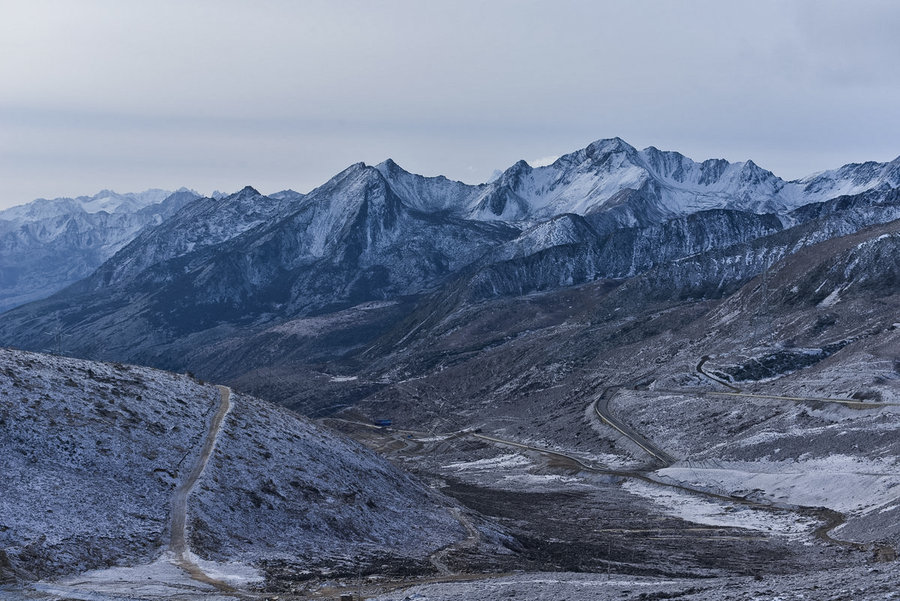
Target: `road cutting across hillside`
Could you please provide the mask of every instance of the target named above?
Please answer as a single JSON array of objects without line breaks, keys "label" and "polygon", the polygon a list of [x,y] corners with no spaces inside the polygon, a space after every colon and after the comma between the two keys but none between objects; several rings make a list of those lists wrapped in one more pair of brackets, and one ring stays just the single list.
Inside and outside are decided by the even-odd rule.
[{"label": "road cutting across hillside", "polygon": [[[817,402],[838,404],[859,409],[865,409],[900,405],[900,403],[880,402],[830,397],[801,397],[747,392],[729,382],[710,373],[703,368],[705,364],[711,357],[703,356],[695,368],[698,373],[712,382],[727,387],[731,391],[690,391],[690,394],[701,396],[732,396],[761,399],[780,400],[794,402]],[[658,389],[657,391],[663,393],[684,394],[688,391],[680,390]]]},{"label": "road cutting across hillside", "polygon": [[[704,497],[766,511],[788,511],[815,518],[821,523],[814,531],[814,536],[825,542],[859,550],[868,550],[868,545],[834,538],[829,533],[846,521],[840,512],[822,507],[809,507],[770,501],[756,501],[736,496],[721,494],[684,484],[662,481],[645,472],[639,471],[610,469],[599,465],[594,465],[568,453],[497,437],[470,430],[462,430],[444,434],[448,439],[467,436],[488,442],[535,452],[556,460],[565,462],[576,468],[602,474],[634,479]],[[607,386],[591,404],[593,411],[601,420],[642,450],[664,467],[669,467],[678,460],[611,414],[609,410],[609,403],[622,386]],[[379,430],[389,433],[391,429],[375,428],[370,424],[348,420],[338,420],[347,423],[352,423],[373,430]],[[434,433],[410,430],[402,430],[403,435],[433,436]],[[679,394],[692,394],[697,391],[679,390]],[[747,393],[719,393],[745,396]],[[775,397],[759,395],[766,399]],[[796,399],[801,400],[824,400],[820,399]]]},{"label": "road cutting across hillside", "polygon": [[207,575],[190,557],[190,551],[186,536],[186,524],[187,502],[192,491],[203,472],[214,449],[224,419],[231,408],[231,389],[225,386],[218,385],[221,400],[218,408],[210,422],[199,457],[188,475],[177,488],[173,496],[170,520],[170,533],[169,550],[173,557],[173,562],[195,580],[212,586],[223,592],[234,593],[235,589],[229,585]]},{"label": "road cutting across hillside", "polygon": [[652,457],[661,463],[664,467],[668,467],[675,463],[676,459],[630,427],[614,417],[609,410],[609,402],[620,387],[611,386],[604,389],[593,404],[594,411],[601,420],[631,441]]}]

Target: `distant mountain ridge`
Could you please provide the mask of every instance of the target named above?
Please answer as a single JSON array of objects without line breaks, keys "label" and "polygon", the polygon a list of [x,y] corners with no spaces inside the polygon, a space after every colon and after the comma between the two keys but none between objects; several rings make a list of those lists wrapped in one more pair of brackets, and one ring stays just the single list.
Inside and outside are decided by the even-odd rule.
[{"label": "distant mountain ridge", "polygon": [[[104,189],[92,196],[64,197],[50,199],[40,198],[25,204],[14,206],[0,211],[0,220],[18,222],[35,221],[79,211],[91,214],[103,211],[110,213],[133,213],[152,205],[160,203],[173,193],[169,191],[160,189],[149,189],[143,192],[119,194],[111,190]],[[177,192],[183,192],[188,190],[183,188]]]},{"label": "distant mountain ridge", "polygon": [[92,197],[65,198],[49,200],[41,199],[0,212],[0,312],[21,304],[47,296],[88,275],[144,229],[161,223],[199,195],[187,189],[181,189],[173,193],[156,189],[136,194],[120,194],[105,190]]},{"label": "distant mountain ridge", "polygon": [[[703,273],[690,277],[699,284],[682,289],[680,282],[659,294],[723,294],[763,269],[763,250],[748,258],[746,247],[784,232],[783,252],[900,217],[900,158],[889,163],[860,163],[788,183],[751,162],[712,160],[697,163],[677,153],[635,148],[616,138],[597,142],[537,169],[520,160],[492,182],[473,186],[441,177],[424,177],[407,172],[390,159],[374,167],[355,163],[306,195],[290,191],[266,196],[249,186],[233,194],[215,198],[187,198],[164,219],[138,233],[88,277],[45,300],[14,309],[0,317],[0,343],[35,349],[49,348],[48,330],[61,329],[71,334],[73,351],[88,357],[136,361],[172,369],[183,369],[187,346],[218,339],[242,328],[263,328],[294,318],[327,314],[372,301],[405,301],[437,291],[473,302],[497,296],[526,294],[603,279],[625,279],[689,259],[722,275],[714,286]],[[718,253],[724,263],[697,262],[696,258]]]},{"label": "distant mountain ridge", "polygon": [[591,215],[631,205],[632,224],[648,225],[647,217],[657,221],[702,210],[722,208],[764,213],[784,213],[806,204],[874,189],[885,190],[900,186],[900,157],[889,163],[853,164],[792,181],[785,181],[751,161],[731,163],[722,159],[711,159],[698,163],[676,152],[659,150],[652,146],[640,151],[618,138],[595,141],[583,149],[562,156],[548,166],[534,167],[520,160],[489,183],[471,186],[440,177],[428,178],[406,172],[390,159],[376,167],[411,206],[428,212],[447,211],[461,217],[482,220],[542,220],[564,213]]}]

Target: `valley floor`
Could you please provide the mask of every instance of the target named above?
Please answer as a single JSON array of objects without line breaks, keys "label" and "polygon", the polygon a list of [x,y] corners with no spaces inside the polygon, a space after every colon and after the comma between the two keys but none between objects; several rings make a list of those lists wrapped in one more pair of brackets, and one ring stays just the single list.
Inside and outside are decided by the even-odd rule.
[{"label": "valley floor", "polygon": [[[173,544],[170,554],[144,565],[88,572],[77,577],[0,590],[0,599],[56,601],[191,601],[229,599],[331,599],[350,592],[382,601],[518,598],[579,601],[583,599],[793,600],[900,599],[900,565],[896,560],[900,475],[893,450],[898,440],[895,397],[859,401],[760,385],[746,392],[715,377],[698,370],[686,388],[665,380],[631,387],[599,387],[584,411],[512,419],[501,410],[481,414],[481,424],[443,432],[434,424],[376,428],[364,414],[351,411],[321,421],[383,455],[458,503],[450,512],[463,534],[419,564],[386,557],[381,565],[349,555],[333,569],[304,570],[297,564],[269,562],[258,572],[238,563],[206,562]],[[210,456],[217,426],[213,419],[203,458]],[[865,444],[871,453],[854,455],[851,450]],[[227,393],[219,414],[227,411]]]}]

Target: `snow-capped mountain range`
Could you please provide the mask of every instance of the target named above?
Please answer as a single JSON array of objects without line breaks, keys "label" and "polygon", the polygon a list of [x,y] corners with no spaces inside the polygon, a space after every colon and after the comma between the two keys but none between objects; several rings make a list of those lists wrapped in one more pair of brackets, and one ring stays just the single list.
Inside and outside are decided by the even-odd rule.
[{"label": "snow-capped mountain range", "polygon": [[711,159],[698,163],[678,153],[649,147],[639,151],[619,138],[595,141],[583,149],[562,156],[550,165],[535,168],[520,160],[488,184],[469,186],[440,177],[426,178],[407,173],[390,159],[376,167],[391,182],[394,189],[411,207],[428,212],[445,211],[470,219],[515,221],[548,219],[563,213],[584,215],[606,211],[639,199],[643,205],[634,207],[667,218],[715,208],[737,209],[759,213],[785,213],[804,204],[875,189],[890,189],[900,185],[900,157],[889,163],[851,164],[794,181],[785,181],[751,161],[731,163],[721,159]]},{"label": "snow-capped mountain range", "polygon": [[199,195],[187,189],[181,189],[173,193],[155,189],[136,194],[120,194],[105,190],[91,197],[40,199],[28,204],[0,211],[0,311],[46,296],[88,275],[143,230],[161,223]]},{"label": "snow-capped mountain range", "polygon": [[[173,193],[170,191],[159,189],[149,189],[143,192],[119,194],[111,190],[103,190],[92,196],[81,196],[73,198],[65,197],[50,199],[40,198],[26,204],[16,206],[0,211],[0,220],[18,222],[37,221],[80,211],[91,214],[102,212],[111,213],[133,213],[150,206],[160,203]],[[179,192],[187,191],[183,188]]]},{"label": "snow-capped mountain range", "polygon": [[[50,298],[6,312],[0,320],[0,342],[33,349],[48,348],[47,330],[67,328],[86,356],[134,361],[180,369],[187,337],[239,327],[343,310],[359,303],[409,298],[439,290],[471,300],[564,287],[600,279],[624,279],[699,254],[714,253],[786,232],[776,244],[785,254],[822,239],[900,218],[900,162],[853,164],[788,183],[749,161],[737,164],[715,159],[697,163],[677,153],[649,148],[639,151],[617,138],[599,141],[537,169],[520,160],[490,183],[476,185],[408,173],[390,159],[374,167],[356,163],[306,195],[290,191],[267,196],[250,187],[220,198],[197,198],[185,190],[143,210],[180,204],[170,215],[140,229],[91,275]],[[723,265],[719,285],[692,287],[718,294],[763,269],[765,252],[749,258],[739,249]]]}]

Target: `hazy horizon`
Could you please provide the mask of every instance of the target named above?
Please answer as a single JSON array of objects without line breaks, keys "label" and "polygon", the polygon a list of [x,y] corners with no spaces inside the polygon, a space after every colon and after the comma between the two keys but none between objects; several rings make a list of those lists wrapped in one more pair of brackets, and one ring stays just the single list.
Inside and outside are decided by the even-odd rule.
[{"label": "hazy horizon", "polygon": [[0,152],[1,208],[50,197],[92,195],[104,188],[123,193],[153,188],[232,192],[250,184],[265,194],[288,188],[306,193],[352,163],[376,164],[390,157],[409,171],[479,184],[522,158],[534,164],[583,147],[593,140],[618,136],[639,149],[652,145],[696,159],[752,160],[787,181],[853,162],[894,160],[900,153],[900,66],[891,58],[900,55],[900,5],[892,2],[739,2],[620,3],[567,1],[549,5],[533,1],[383,2],[158,2],[151,5],[95,0],[73,3],[47,0],[6,4],[0,28]]}]

